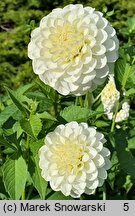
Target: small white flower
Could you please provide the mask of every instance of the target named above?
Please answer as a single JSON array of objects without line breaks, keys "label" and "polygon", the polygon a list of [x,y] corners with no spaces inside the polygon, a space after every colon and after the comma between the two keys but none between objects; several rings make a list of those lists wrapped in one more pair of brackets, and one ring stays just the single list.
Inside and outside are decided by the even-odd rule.
[{"label": "small white flower", "polygon": [[109,77],[109,81],[104,88],[101,93],[101,99],[104,109],[105,113],[107,114],[109,119],[111,119],[112,115],[113,115],[112,110],[113,112],[115,108],[118,101],[120,97],[120,92],[116,89],[115,80],[114,82],[114,78],[111,74]]},{"label": "small white flower", "polygon": [[[101,99],[104,109],[104,111],[107,116],[109,120],[111,120],[113,119],[113,115],[118,101],[120,97],[120,93],[116,88],[116,87],[113,75],[110,75],[109,77],[109,81],[104,88],[101,93]],[[128,103],[123,101],[121,104],[121,110],[117,113],[115,121],[116,123],[119,122],[120,122],[128,118],[129,117],[129,113],[130,107]]]},{"label": "small white flower", "polygon": [[80,4],[75,5],[68,5],[62,9],[60,8],[55,9],[41,20],[39,27],[32,31],[31,40],[28,46],[28,55],[32,62],[34,72],[39,75],[39,77],[42,81],[55,89],[63,95],[73,94],[76,95],[82,95],[89,91],[93,91],[96,87],[104,82],[108,74],[112,73],[114,64],[118,57],[118,51],[119,43],[114,29],[108,21],[103,16],[103,14],[90,7],[84,7]]},{"label": "small white flower", "polygon": [[115,122],[120,122],[128,118],[129,117],[129,113],[130,107],[128,103],[127,102],[123,102],[122,105],[122,109],[117,113],[116,117]]},{"label": "small white flower", "polygon": [[42,170],[41,175],[45,180],[50,182],[51,188],[55,191],[61,191],[65,196],[80,197],[82,193],[91,194],[95,192],[96,188],[103,185],[104,181],[107,177],[107,171],[110,167],[110,159],[109,161],[110,151],[102,145],[107,141],[104,139],[104,135],[96,131],[95,127],[90,127],[85,123],[70,122],[65,125],[61,125],[57,126],[55,130],[47,135],[45,139],[45,145],[42,146],[39,151],[39,165]]}]

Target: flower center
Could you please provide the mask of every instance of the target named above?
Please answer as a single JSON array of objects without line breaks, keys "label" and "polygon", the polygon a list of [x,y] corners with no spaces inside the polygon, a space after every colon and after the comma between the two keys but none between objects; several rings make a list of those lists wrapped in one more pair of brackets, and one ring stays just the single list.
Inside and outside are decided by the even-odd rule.
[{"label": "flower center", "polygon": [[57,26],[53,31],[51,35],[51,42],[53,46],[50,51],[53,55],[54,62],[55,61],[61,60],[61,62],[68,62],[74,60],[75,60],[76,57],[80,55],[85,42],[83,32],[79,31],[75,25],[72,25],[68,23],[66,23],[62,26]]},{"label": "flower center", "polygon": [[83,150],[82,147],[81,147],[76,144],[61,144],[57,146],[55,150],[54,157],[55,161],[57,164],[58,169],[61,174],[63,174],[67,173],[72,172],[73,169],[79,169],[81,165],[82,161],[83,154]]}]

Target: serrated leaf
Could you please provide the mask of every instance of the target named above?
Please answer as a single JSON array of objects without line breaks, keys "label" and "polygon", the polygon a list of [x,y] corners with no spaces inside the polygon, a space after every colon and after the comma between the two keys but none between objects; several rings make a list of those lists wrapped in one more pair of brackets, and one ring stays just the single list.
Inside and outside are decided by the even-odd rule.
[{"label": "serrated leaf", "polygon": [[14,114],[17,110],[16,106],[13,104],[12,104],[8,106],[0,113],[0,126],[2,126],[9,118],[10,117]]},{"label": "serrated leaf", "polygon": [[13,131],[17,133],[17,139],[20,137],[23,132],[22,128],[21,127],[19,122],[16,122],[13,126]]},{"label": "serrated leaf", "polygon": [[126,59],[124,58],[120,58],[116,61],[115,66],[115,71],[114,69],[115,76],[115,80],[118,91],[121,87],[121,85],[123,78],[123,76],[125,72],[126,64]]},{"label": "serrated leaf", "polygon": [[93,117],[97,115],[98,113],[99,115],[99,112],[93,111],[89,109],[85,108],[82,108],[78,106],[72,106],[74,105],[67,107],[62,111],[61,110],[60,116],[66,120],[67,122],[74,121],[82,122],[83,121],[87,121],[88,119]]},{"label": "serrated leaf", "polygon": [[37,113],[37,115],[39,118],[46,119],[50,120],[57,121],[55,117],[52,116],[52,115],[45,111],[46,112],[41,113]]},{"label": "serrated leaf", "polygon": [[35,137],[36,138],[41,130],[42,126],[42,124],[40,118],[36,115],[31,115],[30,118],[30,122],[29,120],[31,127],[32,131]]},{"label": "serrated leaf", "polygon": [[18,157],[20,158],[14,160],[9,158],[5,163],[3,167],[3,177],[4,183],[6,190],[10,196],[11,199],[15,200],[19,200],[23,191],[24,191],[27,178],[27,166],[24,159],[22,157]]},{"label": "serrated leaf", "polygon": [[38,151],[40,147],[44,144],[44,140],[42,139],[37,141],[33,141],[31,138],[30,145],[30,149],[33,155],[34,156],[38,154]]},{"label": "serrated leaf", "polygon": [[41,89],[43,93],[53,101],[55,101],[55,90],[49,86],[40,81],[36,81],[38,80],[34,81],[37,83],[35,84],[39,84],[38,85]]},{"label": "serrated leaf", "polygon": [[10,97],[13,102],[22,113],[23,113],[26,117],[29,113],[28,109],[24,106],[16,96],[14,92],[8,88],[6,87],[5,87],[8,92],[8,93]]},{"label": "serrated leaf", "polygon": [[47,186],[48,183],[42,178],[41,173],[41,169],[39,167],[39,159],[37,154],[34,158],[33,156],[33,160],[34,164],[33,164],[30,169],[30,173],[32,178],[34,187],[36,188],[42,200],[46,199],[45,198]]},{"label": "serrated leaf", "polygon": [[20,120],[20,125],[24,132],[32,137],[34,137],[34,135],[29,121],[25,119],[21,119],[23,120]]},{"label": "serrated leaf", "polygon": [[3,136],[0,136],[0,146],[2,146],[6,147],[11,148],[15,151],[18,149],[13,145],[11,144],[6,140],[5,140]]},{"label": "serrated leaf", "polygon": [[130,174],[132,178],[135,179],[135,158],[127,148],[128,147],[128,143],[127,143],[125,131],[124,131],[121,129],[120,129],[116,131],[114,136],[115,140],[117,155],[120,165],[121,169],[123,169],[129,176]]}]

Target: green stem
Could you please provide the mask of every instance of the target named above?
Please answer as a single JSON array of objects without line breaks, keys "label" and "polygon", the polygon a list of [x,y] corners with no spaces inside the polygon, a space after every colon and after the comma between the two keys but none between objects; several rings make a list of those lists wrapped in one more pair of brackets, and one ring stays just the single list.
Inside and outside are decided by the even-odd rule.
[{"label": "green stem", "polygon": [[54,105],[55,117],[57,116],[58,112],[57,108],[59,108],[57,106],[58,96],[56,92],[55,93],[55,100]]},{"label": "green stem", "polygon": [[25,200],[25,189],[22,193],[21,200]]},{"label": "green stem", "polygon": [[81,107],[83,107],[83,101],[82,96],[79,96],[79,102]]},{"label": "green stem", "polygon": [[29,148],[29,137],[30,139],[29,135],[27,135],[26,146],[27,151]]},{"label": "green stem", "polygon": [[115,125],[115,121],[119,108],[120,104],[119,100],[118,103],[117,103],[115,111],[112,122],[111,131],[112,133],[114,130]]},{"label": "green stem", "polygon": [[106,186],[104,182],[103,189],[103,200],[106,200]]},{"label": "green stem", "polygon": [[77,96],[76,95],[75,103],[76,107],[78,105],[78,101],[79,97]]},{"label": "green stem", "polygon": [[29,200],[31,194],[33,190],[33,187],[31,186],[27,196],[26,199],[27,200]]}]

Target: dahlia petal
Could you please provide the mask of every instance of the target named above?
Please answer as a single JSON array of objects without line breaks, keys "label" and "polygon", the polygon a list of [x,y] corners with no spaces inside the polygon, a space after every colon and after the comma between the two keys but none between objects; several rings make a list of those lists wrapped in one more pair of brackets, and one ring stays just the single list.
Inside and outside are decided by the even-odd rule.
[{"label": "dahlia petal", "polygon": [[85,193],[89,195],[94,194],[95,190],[96,189],[90,189],[86,187],[85,192]]},{"label": "dahlia petal", "polygon": [[93,181],[87,181],[87,186],[88,188],[94,190],[92,189],[96,189],[98,187],[99,181],[97,179]]},{"label": "dahlia petal", "polygon": [[110,152],[107,148],[103,147],[102,151],[100,153],[103,157],[107,157],[110,156]]},{"label": "dahlia petal", "polygon": [[103,156],[102,156],[99,154],[97,154],[96,157],[93,158],[93,160],[95,164],[96,167],[102,167],[105,163]]},{"label": "dahlia petal", "polygon": [[106,50],[105,46],[101,44],[102,45],[99,44],[97,45],[95,45],[92,50],[93,54],[96,55],[103,55],[106,51]]},{"label": "dahlia petal", "polygon": [[107,177],[107,173],[105,169],[104,168],[100,168],[99,170],[98,168],[98,177],[104,179],[108,178]]},{"label": "dahlia petal", "polygon": [[103,43],[107,40],[108,35],[105,30],[101,29],[99,29],[96,36],[96,41],[97,41],[102,44]]},{"label": "dahlia petal", "polygon": [[71,184],[66,183],[61,185],[61,189],[62,193],[66,196],[69,196],[70,194],[70,192],[72,188]]},{"label": "dahlia petal", "polygon": [[115,41],[111,39],[107,39],[104,43],[105,48],[106,46],[106,51],[112,51],[116,49],[116,45]]},{"label": "dahlia petal", "polygon": [[92,174],[87,174],[87,180],[91,181],[95,180],[98,176],[98,171],[96,170],[97,171],[90,173]]},{"label": "dahlia petal", "polygon": [[103,185],[104,181],[104,179],[100,178],[98,178],[99,182],[99,187],[101,187]]},{"label": "dahlia petal", "polygon": [[96,67],[98,69],[100,69],[106,66],[107,60],[106,56],[104,55],[100,55],[102,56],[97,57],[99,56],[96,57],[97,62]]}]

